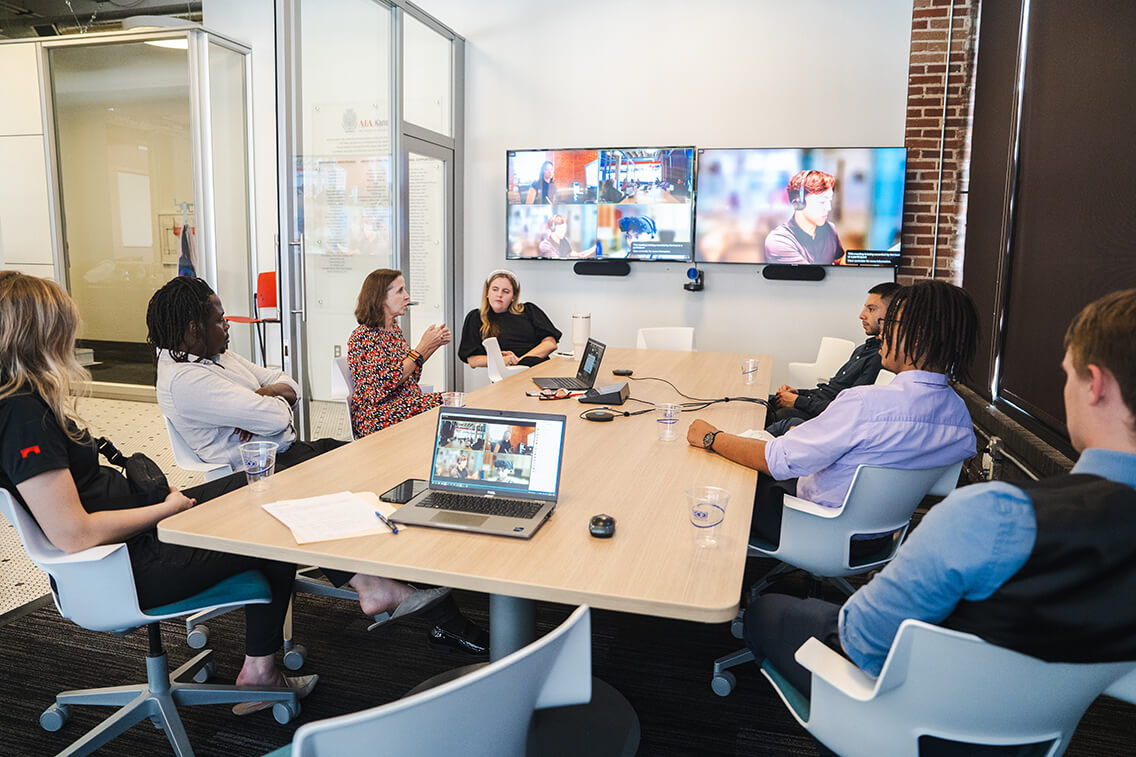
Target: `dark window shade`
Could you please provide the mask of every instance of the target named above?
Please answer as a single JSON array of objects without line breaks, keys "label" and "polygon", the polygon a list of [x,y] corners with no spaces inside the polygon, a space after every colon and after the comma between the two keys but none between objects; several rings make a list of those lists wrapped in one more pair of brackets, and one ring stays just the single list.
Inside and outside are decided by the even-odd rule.
[{"label": "dark window shade", "polygon": [[1067,3],[1052,1],[1031,3],[1019,158],[1001,357],[1000,395],[1057,433],[1065,434],[1061,364],[1063,335],[1070,320],[1087,303],[1108,292],[1136,286],[1136,57],[1136,2],[1115,0],[1087,3]]}]

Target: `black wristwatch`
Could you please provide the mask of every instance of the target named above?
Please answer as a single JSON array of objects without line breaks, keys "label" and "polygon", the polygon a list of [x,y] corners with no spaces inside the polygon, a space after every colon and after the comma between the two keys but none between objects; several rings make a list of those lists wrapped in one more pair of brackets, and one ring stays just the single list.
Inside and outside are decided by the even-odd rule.
[{"label": "black wristwatch", "polygon": [[702,444],[705,450],[712,450],[714,441],[717,434],[722,433],[721,430],[706,433],[703,437]]}]

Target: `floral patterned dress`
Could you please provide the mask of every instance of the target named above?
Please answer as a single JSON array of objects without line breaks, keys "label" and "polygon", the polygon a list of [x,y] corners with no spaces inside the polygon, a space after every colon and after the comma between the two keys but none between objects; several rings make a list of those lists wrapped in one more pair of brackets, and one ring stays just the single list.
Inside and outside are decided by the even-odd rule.
[{"label": "floral patterned dress", "polygon": [[422,370],[417,366],[404,383],[400,383],[404,360],[410,348],[399,330],[376,329],[361,324],[351,335],[348,341],[348,360],[355,387],[349,403],[353,434],[357,439],[442,404],[441,393],[423,393],[418,383]]}]

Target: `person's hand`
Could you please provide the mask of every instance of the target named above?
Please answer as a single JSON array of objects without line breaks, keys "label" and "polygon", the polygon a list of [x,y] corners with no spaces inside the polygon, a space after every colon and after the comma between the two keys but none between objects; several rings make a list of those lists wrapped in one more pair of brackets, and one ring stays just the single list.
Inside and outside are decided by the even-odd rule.
[{"label": "person's hand", "polygon": [[687,434],[687,441],[691,446],[701,448],[703,447],[703,437],[707,434],[717,430],[718,429],[702,419],[695,419],[689,426]]},{"label": "person's hand", "polygon": [[786,384],[782,384],[777,391],[778,394],[785,391],[794,392],[795,390],[794,388]]},{"label": "person's hand", "polygon": [[514,366],[518,364],[519,358],[513,352],[509,351],[502,351],[502,357],[504,362],[506,366]]},{"label": "person's hand", "polygon": [[272,397],[279,397],[285,399],[291,405],[295,404],[298,398],[295,390],[289,385],[283,382],[279,382],[262,386],[255,391],[257,395]]},{"label": "person's hand", "polygon": [[783,386],[776,395],[778,407],[790,408],[795,407],[795,403],[799,395],[789,387]]},{"label": "person's hand", "polygon": [[432,325],[427,327],[416,349],[416,351],[423,355],[423,359],[427,358],[440,347],[450,343],[452,340],[452,334],[449,328],[444,324]]},{"label": "person's hand", "polygon": [[169,486],[170,494],[165,498],[164,503],[169,509],[171,515],[188,509],[192,507],[196,504],[196,500],[185,496],[175,486]]},{"label": "person's hand", "polygon": [[244,443],[250,441],[254,435],[250,432],[243,429],[239,428],[235,428],[233,433],[238,436],[239,442]]}]

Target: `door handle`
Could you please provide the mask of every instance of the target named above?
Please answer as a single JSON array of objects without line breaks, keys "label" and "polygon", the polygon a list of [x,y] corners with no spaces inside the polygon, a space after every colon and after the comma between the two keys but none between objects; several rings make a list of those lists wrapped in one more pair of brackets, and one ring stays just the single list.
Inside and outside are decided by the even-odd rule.
[{"label": "door handle", "polygon": [[291,310],[292,314],[299,314],[301,322],[306,322],[306,255],[304,247],[304,235],[301,233],[296,241],[290,241],[287,245],[291,248],[295,248],[298,252],[298,264],[297,268],[300,287],[298,307]]}]

